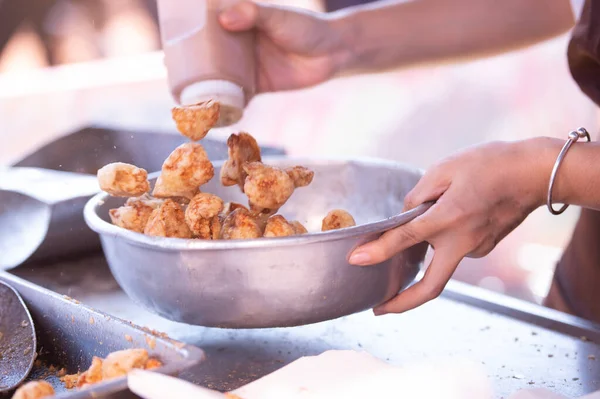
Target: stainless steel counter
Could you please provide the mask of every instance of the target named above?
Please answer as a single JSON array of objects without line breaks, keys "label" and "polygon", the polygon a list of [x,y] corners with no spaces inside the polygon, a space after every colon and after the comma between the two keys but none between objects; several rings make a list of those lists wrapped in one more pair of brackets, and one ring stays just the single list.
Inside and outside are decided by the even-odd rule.
[{"label": "stainless steel counter", "polygon": [[258,330],[222,330],[191,326],[170,322],[147,312],[135,304],[119,289],[101,254],[76,261],[18,268],[12,273],[52,290],[67,295],[99,310],[168,333],[170,337],[199,346],[207,352],[208,361],[182,377],[199,384],[219,390],[230,390],[263,376],[302,356],[317,354],[329,349],[345,349],[364,350],[393,364],[401,365],[441,356],[463,357],[478,361],[485,365],[499,397],[505,397],[521,388],[543,387],[574,397],[600,389],[600,347],[594,342],[600,342],[600,329],[597,325],[556,312],[458,283],[452,283],[442,297],[420,308],[402,315],[390,315],[378,318],[367,312],[327,322],[295,328]]}]

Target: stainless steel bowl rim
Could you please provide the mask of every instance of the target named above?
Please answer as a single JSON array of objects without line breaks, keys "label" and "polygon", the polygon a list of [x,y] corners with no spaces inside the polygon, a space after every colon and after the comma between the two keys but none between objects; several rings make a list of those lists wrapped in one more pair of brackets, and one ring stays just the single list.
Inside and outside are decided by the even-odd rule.
[{"label": "stainless steel bowl rim", "polygon": [[[315,243],[339,240],[371,234],[381,233],[408,222],[422,214],[429,208],[431,204],[422,204],[410,210],[379,221],[363,224],[348,228],[324,232],[312,232],[298,236],[239,240],[207,240],[154,237],[124,229],[103,220],[97,213],[97,209],[110,195],[103,192],[96,195],[89,200],[84,209],[84,218],[89,227],[98,234],[118,237],[134,245],[156,249],[185,251],[206,250],[225,250],[305,245]],[[386,166],[390,168],[405,169],[410,169],[422,174],[422,170],[397,162],[372,158],[356,158],[352,159],[336,157],[320,158],[295,158],[279,157],[264,157],[263,161],[267,164],[275,161],[283,161],[300,165],[304,162],[321,162],[325,163],[344,162],[375,166]],[[157,178],[160,172],[156,172],[149,175],[150,179]],[[218,168],[224,161],[213,162]]]}]

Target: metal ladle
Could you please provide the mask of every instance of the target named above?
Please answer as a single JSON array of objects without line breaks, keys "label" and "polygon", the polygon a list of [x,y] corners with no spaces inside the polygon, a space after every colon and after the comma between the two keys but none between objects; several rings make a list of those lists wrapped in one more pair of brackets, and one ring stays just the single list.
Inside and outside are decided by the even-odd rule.
[{"label": "metal ladle", "polygon": [[14,288],[0,281],[0,393],[13,390],[24,381],[31,371],[36,357],[37,344],[35,330],[32,318],[21,297]]},{"label": "metal ladle", "polygon": [[99,248],[99,237],[85,225],[82,213],[83,207],[90,197],[100,190],[95,176],[33,168],[8,168],[0,170],[0,269],[7,270],[18,266],[26,261],[34,261]]}]

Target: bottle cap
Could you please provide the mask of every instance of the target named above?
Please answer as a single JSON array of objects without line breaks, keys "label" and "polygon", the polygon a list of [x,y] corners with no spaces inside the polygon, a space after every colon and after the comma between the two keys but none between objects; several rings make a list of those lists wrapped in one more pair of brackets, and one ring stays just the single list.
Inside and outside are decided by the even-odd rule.
[{"label": "bottle cap", "polygon": [[244,90],[239,86],[233,82],[222,80],[207,80],[205,81],[197,82],[185,87],[180,96],[180,101],[182,105],[191,105],[210,100],[213,100],[220,103],[220,117],[215,127],[223,127],[231,125],[237,122],[241,119],[245,105],[245,97]]}]

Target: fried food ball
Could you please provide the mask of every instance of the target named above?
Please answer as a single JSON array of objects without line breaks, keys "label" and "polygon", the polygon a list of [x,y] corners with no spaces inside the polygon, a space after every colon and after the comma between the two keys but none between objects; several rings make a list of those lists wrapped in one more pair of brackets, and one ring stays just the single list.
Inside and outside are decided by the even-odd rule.
[{"label": "fried food ball", "polygon": [[248,175],[244,185],[244,190],[249,200],[250,209],[255,212],[263,212],[265,211],[274,213],[285,204],[287,200],[291,197],[295,188],[294,183],[288,174],[284,171],[276,167],[265,165],[259,162],[244,164],[244,169]]},{"label": "fried food ball", "polygon": [[283,216],[279,215],[275,215],[268,218],[263,236],[266,237],[283,237],[297,235],[296,230],[293,225],[286,220]]},{"label": "fried food ball", "polygon": [[255,139],[248,133],[242,132],[238,134],[231,134],[227,140],[228,150],[228,159],[223,165],[220,172],[220,177],[221,183],[225,186],[232,186],[237,184],[243,192],[245,180],[247,175],[243,168],[246,163],[257,162],[261,162],[261,155],[259,146]]},{"label": "fried food ball", "polygon": [[53,396],[55,393],[53,388],[48,382],[44,381],[33,381],[26,383],[16,390],[16,391],[12,397],[12,399],[38,399]]},{"label": "fried food ball", "polygon": [[157,208],[153,211],[144,230],[144,234],[152,236],[169,237],[182,238],[191,238],[192,234],[185,220],[185,215],[180,205],[171,199],[167,199]]},{"label": "fried food ball", "polygon": [[346,228],[351,227],[356,225],[355,221],[351,214],[344,210],[337,209],[329,212],[323,220],[322,225],[322,231],[326,231]]},{"label": "fried food ball", "polygon": [[94,356],[91,364],[88,370],[82,373],[79,377],[77,381],[77,387],[81,388],[83,387],[101,382],[103,378],[102,367],[103,369],[103,361],[101,358]]},{"label": "fried food ball", "polygon": [[285,169],[285,171],[290,177],[294,183],[294,186],[297,188],[308,186],[312,181],[314,177],[314,171],[302,166],[296,166]]},{"label": "fried food ball", "polygon": [[97,177],[101,190],[113,196],[120,197],[133,197],[140,196],[150,191],[150,186],[147,171],[130,164],[117,162],[106,165],[97,171]]},{"label": "fried food ball", "polygon": [[294,229],[297,235],[305,234],[309,233],[308,232],[304,225],[303,225],[298,221],[291,221],[290,223]]},{"label": "fried food ball", "polygon": [[[222,199],[215,195],[207,193],[198,193],[190,202],[185,212],[185,220],[189,228],[196,237],[203,239],[212,239],[219,236],[220,228],[220,224],[218,215],[222,212],[224,205]],[[218,230],[216,233],[215,228]]]},{"label": "fried food ball", "polygon": [[163,164],[161,172],[154,187],[153,196],[158,198],[181,197],[191,200],[199,191],[200,186],[206,183],[212,179],[214,175],[214,168],[203,146],[197,143],[185,143],[174,150],[165,161]]},{"label": "fried food ball", "polygon": [[225,217],[221,230],[221,238],[233,240],[234,239],[247,239],[258,238],[262,236],[262,231],[256,217],[251,214],[246,208],[237,208]]},{"label": "fried food ball", "polygon": [[91,365],[88,370],[83,373],[79,376],[76,384],[78,388],[82,388],[108,380],[124,376],[132,370],[136,368],[143,369],[154,369],[162,366],[162,364],[158,359],[150,358],[148,352],[144,349],[128,349],[110,353],[104,360],[98,357],[93,357]]},{"label": "fried food ball", "polygon": [[223,209],[220,214],[223,218],[225,217],[235,210],[235,209],[242,208],[248,211],[247,207],[241,204],[233,202],[227,202],[229,203],[225,203]]},{"label": "fried food ball", "polygon": [[172,108],[172,117],[176,124],[178,131],[183,135],[194,141],[198,141],[204,138],[210,129],[215,126],[219,118],[220,112],[220,104],[212,100],[199,103],[194,105],[182,106],[177,106]]},{"label": "fried food ball", "polygon": [[102,363],[102,379],[105,380],[121,377],[127,375],[127,373],[133,369],[144,369],[149,359],[148,352],[144,349],[128,349],[110,353]]},{"label": "fried food ball", "polygon": [[143,233],[152,212],[162,204],[163,200],[154,199],[147,195],[141,197],[129,198],[126,202],[124,206],[114,209],[109,210],[109,213],[112,223],[123,228],[140,233]]}]

